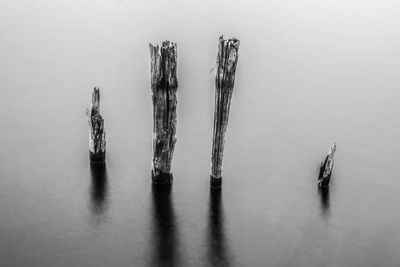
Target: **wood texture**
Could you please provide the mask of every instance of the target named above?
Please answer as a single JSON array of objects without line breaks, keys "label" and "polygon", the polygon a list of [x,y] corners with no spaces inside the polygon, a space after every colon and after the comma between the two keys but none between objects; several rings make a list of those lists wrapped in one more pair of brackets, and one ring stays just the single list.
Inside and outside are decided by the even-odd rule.
[{"label": "wood texture", "polygon": [[88,119],[89,129],[89,148],[90,160],[93,162],[104,162],[105,160],[106,142],[105,137],[104,124],[104,120],[100,113],[100,93],[99,88],[95,87],[92,96],[92,102],[89,108],[86,109],[86,114]]},{"label": "wood texture", "polygon": [[336,149],[336,143],[334,143],[331,148],[330,148],[326,157],[324,161],[322,162],[321,162],[319,175],[318,180],[318,185],[322,187],[325,187],[329,185],[330,180],[333,168],[334,160],[334,156]]},{"label": "wood texture", "polygon": [[236,67],[238,60],[238,51],[240,43],[236,38],[225,40],[222,35],[219,40],[216,75],[215,82],[215,99],[214,122],[212,147],[211,166],[211,171],[210,182],[212,187],[217,187],[221,186],[222,178],[222,164],[224,148],[224,138],[228,122],[230,108],[235,78]]},{"label": "wood texture", "polygon": [[153,107],[153,146],[152,169],[152,179],[154,184],[168,184],[172,183],[172,161],[176,138],[177,112],[176,114],[177,98],[176,93],[178,88],[177,73],[177,44],[168,41],[164,41],[161,47],[150,44],[151,68],[151,87]]}]

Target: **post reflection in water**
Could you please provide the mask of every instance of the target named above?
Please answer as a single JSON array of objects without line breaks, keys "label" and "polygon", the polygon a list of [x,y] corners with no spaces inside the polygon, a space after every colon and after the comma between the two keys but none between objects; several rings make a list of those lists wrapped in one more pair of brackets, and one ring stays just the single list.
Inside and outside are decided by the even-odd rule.
[{"label": "post reflection in water", "polygon": [[172,201],[172,185],[166,185],[158,186],[152,185],[152,212],[153,216],[152,221],[152,233],[151,248],[152,254],[150,266],[181,266],[181,258],[178,246],[179,238],[177,228],[177,224]]},{"label": "post reflection in water", "polygon": [[221,201],[221,194],[222,194],[220,189],[210,189],[209,202],[208,227],[208,250],[207,255],[210,266],[231,266],[231,256],[229,255],[227,245],[224,227],[224,216],[223,209]]},{"label": "post reflection in water", "polygon": [[321,213],[324,218],[327,218],[325,217],[329,216],[330,210],[330,201],[329,192],[329,188],[328,186],[326,187],[318,187],[318,191],[320,198],[321,205],[320,203],[321,211]]},{"label": "post reflection in water", "polygon": [[107,208],[108,184],[108,180],[106,168],[106,164],[90,164],[91,183],[90,192],[90,197],[91,203],[90,207],[92,215],[92,218],[97,224],[102,222],[105,217],[105,212]]}]

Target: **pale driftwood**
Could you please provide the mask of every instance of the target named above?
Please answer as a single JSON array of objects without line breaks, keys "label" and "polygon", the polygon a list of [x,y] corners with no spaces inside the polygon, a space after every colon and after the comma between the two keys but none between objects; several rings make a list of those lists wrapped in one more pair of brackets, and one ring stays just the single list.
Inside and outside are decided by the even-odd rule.
[{"label": "pale driftwood", "polygon": [[172,167],[172,160],[176,139],[177,113],[176,115],[177,98],[176,94],[178,85],[177,76],[177,44],[165,40],[161,47],[150,44],[151,68],[151,87],[153,107],[153,146],[152,169],[152,180],[154,184],[171,184],[173,179],[171,167]]},{"label": "pale driftwood", "polygon": [[105,137],[104,124],[104,120],[100,113],[100,93],[99,88],[95,87],[92,96],[92,102],[89,108],[86,109],[86,114],[88,119],[89,129],[89,148],[90,160],[95,163],[101,163],[105,162],[106,142]]},{"label": "pale driftwood", "polygon": [[215,83],[215,100],[214,121],[213,140],[212,147],[211,168],[210,183],[211,187],[220,187],[222,180],[222,163],[224,147],[224,138],[228,122],[231,101],[235,78],[235,74],[238,58],[238,51],[240,42],[236,38],[225,40],[221,35],[219,42]]},{"label": "pale driftwood", "polygon": [[326,157],[324,161],[322,162],[321,162],[319,175],[318,180],[318,185],[322,187],[330,186],[329,185],[329,184],[333,168],[334,160],[334,156],[336,149],[336,143],[334,143],[330,148]]}]

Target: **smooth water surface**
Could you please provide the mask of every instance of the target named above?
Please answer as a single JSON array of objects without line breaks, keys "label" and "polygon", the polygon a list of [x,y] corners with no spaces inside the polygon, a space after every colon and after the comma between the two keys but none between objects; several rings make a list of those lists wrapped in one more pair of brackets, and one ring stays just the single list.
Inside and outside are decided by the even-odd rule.
[{"label": "smooth water surface", "polygon": [[[399,158],[400,148],[400,4],[396,1],[349,0],[307,1],[160,1],[106,0],[23,1],[1,0],[0,6],[0,266],[318,266],[400,266],[400,211],[397,205],[400,200]],[[170,188],[152,188],[150,173],[152,118],[149,72],[149,43],[160,43],[167,39],[178,43],[178,137],[173,162],[174,185]],[[220,193],[209,191],[210,160],[214,101],[214,66],[216,59],[218,38],[220,34],[241,39],[236,81],[225,145],[223,189]],[[105,167],[90,165],[88,159],[88,129],[85,114],[94,85],[101,88],[101,107],[107,134],[107,163]],[[329,191],[318,190],[316,183],[319,164],[333,142],[337,143],[336,161]]]}]

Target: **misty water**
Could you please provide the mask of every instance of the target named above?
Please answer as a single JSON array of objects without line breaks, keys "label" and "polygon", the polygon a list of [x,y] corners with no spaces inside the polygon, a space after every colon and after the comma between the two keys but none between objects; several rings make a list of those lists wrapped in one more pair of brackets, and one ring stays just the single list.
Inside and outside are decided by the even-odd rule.
[{"label": "misty water", "polygon": [[[400,266],[399,157],[400,115],[400,4],[396,1],[317,1],[143,1],[119,0],[107,1],[1,0],[0,6],[0,266],[369,266]],[[174,184],[171,189],[152,188],[150,172],[152,148],[152,108],[150,90],[149,42],[156,44],[168,39],[178,43],[178,117],[177,140],[173,161]],[[235,86],[225,144],[222,192],[210,192],[209,183],[214,97],[214,66],[216,61],[218,38],[221,34],[228,38],[234,36],[241,40]],[[101,107],[107,135],[107,166],[90,167],[88,153],[88,127],[85,113],[94,85],[101,88]],[[318,166],[333,142],[337,143],[336,159],[329,192],[317,189]]]}]

